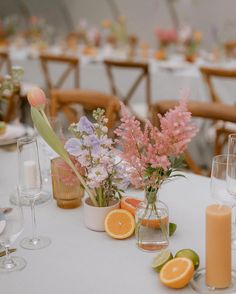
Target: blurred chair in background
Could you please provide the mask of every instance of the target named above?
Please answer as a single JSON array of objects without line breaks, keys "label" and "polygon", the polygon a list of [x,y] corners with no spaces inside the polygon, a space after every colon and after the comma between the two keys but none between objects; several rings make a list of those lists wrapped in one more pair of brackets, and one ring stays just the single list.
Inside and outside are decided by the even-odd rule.
[{"label": "blurred chair in background", "polygon": [[[71,56],[62,55],[46,54],[41,54],[40,56],[40,60],[44,76],[48,94],[50,94],[51,89],[61,89],[71,73],[75,74],[74,75],[74,88],[79,88],[79,59],[75,57]],[[65,65],[66,67],[61,73],[55,82],[51,73],[50,75],[50,64],[58,64]]]},{"label": "blurred chair in background", "polygon": [[[109,60],[105,60],[104,63],[109,81],[111,89],[111,93],[116,96],[119,97],[122,102],[127,106],[128,106],[132,113],[141,121],[146,117],[148,117],[150,112],[151,98],[151,82],[149,68],[148,63],[144,62],[127,61]],[[117,87],[113,73],[113,69],[135,70],[139,70],[140,73],[131,86],[128,91],[126,95],[122,95]],[[146,80],[145,91],[145,101],[140,104],[142,109],[139,109],[139,111],[135,111],[133,105],[131,105],[131,99],[139,85],[141,84],[142,80]],[[140,116],[141,111],[143,115]],[[135,104],[138,105],[138,103]]]},{"label": "blurred chair in background", "polygon": [[[203,78],[206,83],[207,87],[208,87],[212,102],[223,102],[223,101],[218,95],[216,92],[216,89],[213,80],[214,78],[221,79],[236,79],[236,70],[232,69],[227,69],[208,67],[201,67],[200,70],[202,74]],[[234,102],[236,103],[236,96]]]},{"label": "blurred chair in background", "polygon": [[2,72],[4,69],[5,66],[5,70],[4,73],[10,73],[12,66],[11,61],[9,55],[7,51],[0,51],[0,72],[2,75]]},{"label": "blurred chair in background", "polygon": [[114,125],[118,117],[120,108],[119,101],[115,96],[109,95],[99,92],[87,90],[57,90],[55,89],[51,91],[51,95],[50,113],[52,117],[57,117],[58,112],[62,111],[70,123],[76,123],[78,120],[77,113],[75,109],[73,109],[73,105],[78,104],[82,106],[84,110],[92,111],[97,108],[105,109],[105,115],[108,119],[108,128],[111,129]]},{"label": "blurred chair in background", "polygon": [[[216,121],[219,121],[236,123],[236,106],[227,105],[222,103],[217,102],[213,103],[192,101],[188,101],[188,109],[192,114],[192,116],[204,119],[208,119]],[[152,121],[154,125],[159,126],[159,119],[157,115],[158,113],[163,115],[170,109],[178,105],[178,101],[170,100],[160,101],[152,105]],[[214,154],[216,155],[221,153],[225,144],[228,142],[225,139],[225,134],[220,127],[219,129],[216,129],[216,135],[214,145]],[[186,162],[191,170],[192,171],[197,174],[202,174],[204,175],[209,174],[209,171],[204,171],[201,166],[198,165],[192,158],[188,150],[185,155]]]},{"label": "blurred chair in background", "polygon": [[[220,97],[217,93],[216,88],[216,84],[214,84],[214,79],[221,80],[221,81],[226,80],[231,80],[235,79],[235,83],[236,81],[236,70],[234,69],[225,69],[219,68],[205,67],[201,67],[200,70],[208,88],[212,102],[217,103],[224,103],[223,98]],[[219,121],[215,122],[214,122],[213,126],[216,130],[216,137],[219,136],[222,143],[226,143],[228,139],[228,135],[231,133],[236,132],[236,126],[233,121],[228,122],[223,120]],[[236,96],[234,102],[235,103],[232,103],[236,105]],[[217,154],[220,150],[218,149]]]},{"label": "blurred chair in background", "polygon": [[236,40],[232,40],[227,42],[224,44],[225,53],[228,58],[236,58]]}]

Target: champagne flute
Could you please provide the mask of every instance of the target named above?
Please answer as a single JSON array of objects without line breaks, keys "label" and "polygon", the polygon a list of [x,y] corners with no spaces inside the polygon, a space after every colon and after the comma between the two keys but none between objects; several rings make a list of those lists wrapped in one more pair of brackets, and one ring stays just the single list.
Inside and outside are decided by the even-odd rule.
[{"label": "champagne flute", "polygon": [[234,224],[233,209],[236,203],[234,198],[229,189],[228,178],[227,174],[229,169],[233,172],[234,171],[236,171],[236,155],[231,155],[225,154],[223,155],[218,155],[213,158],[211,176],[211,193],[213,198],[220,204],[224,204],[230,206],[232,209],[232,248],[236,248],[235,247]]},{"label": "champagne flute", "polygon": [[23,213],[20,201],[19,200],[19,192],[16,196],[17,205],[14,205],[9,202],[8,199],[0,198],[0,243],[5,249],[5,256],[0,259],[0,273],[7,273],[22,270],[26,265],[26,261],[22,257],[12,256],[10,254],[10,247],[15,241],[23,231],[24,225]]},{"label": "champagne flute", "polygon": [[34,136],[31,137],[27,136],[17,140],[18,162],[18,181],[20,196],[28,200],[30,205],[31,210],[32,226],[32,237],[24,238],[21,242],[21,246],[26,249],[30,249],[34,250],[43,248],[49,246],[51,242],[48,237],[38,236],[36,232],[35,204],[36,199],[39,197],[42,189],[42,183],[40,166],[38,152],[38,147],[36,137]]},{"label": "champagne flute", "polygon": [[[227,182],[227,167],[228,157],[229,156],[227,154],[219,155],[213,157],[212,163],[211,176],[211,195],[214,200],[220,204],[224,204],[230,206],[232,206],[233,198],[228,189]],[[232,155],[231,161],[232,159],[231,167],[232,169],[236,169],[236,156]]]},{"label": "champagne flute", "polygon": [[236,205],[236,173],[235,164],[236,149],[236,133],[234,133],[229,135],[228,140],[228,151],[227,170],[227,185],[229,193],[232,195],[233,218],[233,236],[232,234],[233,249],[236,249],[236,217],[235,213]]}]

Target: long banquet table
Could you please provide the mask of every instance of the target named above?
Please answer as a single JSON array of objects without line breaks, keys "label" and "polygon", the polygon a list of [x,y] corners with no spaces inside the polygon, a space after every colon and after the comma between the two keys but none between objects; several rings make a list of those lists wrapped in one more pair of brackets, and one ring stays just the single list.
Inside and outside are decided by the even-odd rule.
[{"label": "long banquet table", "polygon": [[[24,236],[29,236],[31,227],[31,221],[28,207],[24,209],[25,217],[25,230],[14,245],[18,248],[15,254],[24,257],[28,263],[24,271],[0,275],[0,294],[32,294],[52,293],[63,294],[67,293],[74,294],[96,294],[100,293],[105,294],[131,293],[140,294],[147,293],[151,294],[174,293],[174,290],[169,289],[160,284],[157,273],[153,272],[150,265],[155,254],[143,252],[136,248],[134,237],[120,241],[112,239],[104,233],[92,231],[86,228],[83,222],[83,207],[72,210],[65,210],[58,208],[53,200],[46,204],[36,207],[38,227],[38,232],[51,238],[52,244],[47,248],[35,251],[25,250],[20,247],[19,242]],[[160,197],[169,207],[171,221],[177,223],[177,231],[170,240],[170,250],[174,253],[183,248],[191,248],[197,251],[200,256],[202,266],[204,266],[205,234],[204,215],[206,206],[211,203],[209,178],[186,173],[186,178],[180,178],[164,185],[160,193]],[[14,188],[17,172],[16,168],[17,156],[16,152],[7,152],[0,149],[0,164],[1,168],[0,179],[0,197],[8,197]],[[189,286],[177,292],[180,293],[195,293]],[[236,269],[236,251],[233,251],[233,264]],[[132,195],[141,197],[142,193],[133,191]]]}]

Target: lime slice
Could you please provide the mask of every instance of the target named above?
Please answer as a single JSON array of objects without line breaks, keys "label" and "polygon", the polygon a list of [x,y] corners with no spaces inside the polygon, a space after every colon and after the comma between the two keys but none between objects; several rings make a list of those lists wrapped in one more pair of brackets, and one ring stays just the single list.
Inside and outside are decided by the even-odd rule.
[{"label": "lime slice", "polygon": [[156,272],[160,272],[161,269],[169,260],[173,259],[173,255],[172,254],[169,250],[166,250],[162,252],[155,257],[152,263],[152,267]]},{"label": "lime slice", "polygon": [[169,223],[169,236],[172,236],[175,232],[177,228],[177,225],[174,223]]},{"label": "lime slice", "polygon": [[194,250],[190,249],[183,249],[179,251],[178,251],[175,256],[176,257],[183,257],[188,258],[193,262],[195,270],[199,267],[200,263],[200,259],[198,255]]}]

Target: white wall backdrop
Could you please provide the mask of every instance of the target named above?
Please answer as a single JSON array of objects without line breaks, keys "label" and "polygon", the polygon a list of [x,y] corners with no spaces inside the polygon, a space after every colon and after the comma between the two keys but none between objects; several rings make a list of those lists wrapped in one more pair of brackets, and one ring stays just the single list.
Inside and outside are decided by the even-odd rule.
[{"label": "white wall backdrop", "polygon": [[204,44],[209,47],[213,45],[217,38],[222,41],[232,38],[236,38],[236,0],[0,0],[0,17],[5,17],[11,14],[21,14],[26,20],[31,15],[37,15],[43,17],[58,30],[63,31],[71,30],[76,27],[80,18],[86,18],[91,25],[99,25],[102,19],[107,18],[113,19],[115,14],[123,14],[127,19],[129,32],[138,34],[141,39],[149,42],[154,46],[155,40],[153,32],[156,26],[171,27],[172,23],[167,3],[172,2],[174,3],[180,23],[188,23],[197,29],[200,29],[204,34]]},{"label": "white wall backdrop", "polygon": [[[204,32],[204,44],[209,47],[218,37],[222,41],[231,38],[236,38],[236,0],[173,0],[181,23],[189,23],[194,27]],[[171,18],[166,4],[167,0],[113,0],[117,7],[120,13],[127,17],[129,31],[136,33],[143,39],[155,44],[155,39],[153,33],[155,26],[171,27],[172,25]],[[64,0],[69,10],[74,23],[76,25],[81,17],[86,17],[88,21],[96,25],[100,23],[101,19],[106,18],[112,18],[111,10],[107,0]]]}]

